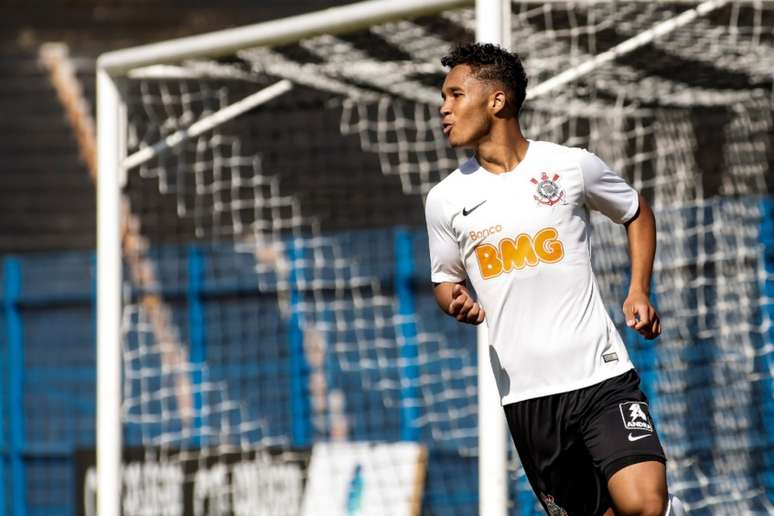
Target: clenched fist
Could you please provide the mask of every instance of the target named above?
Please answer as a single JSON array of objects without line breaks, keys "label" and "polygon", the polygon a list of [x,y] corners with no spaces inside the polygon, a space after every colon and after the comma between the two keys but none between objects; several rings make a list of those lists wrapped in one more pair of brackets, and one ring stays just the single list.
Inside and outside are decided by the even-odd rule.
[{"label": "clenched fist", "polygon": [[647,339],[654,339],[661,334],[661,324],[659,315],[645,294],[640,292],[630,292],[625,301],[622,307],[627,326],[637,331]]},{"label": "clenched fist", "polygon": [[459,321],[471,324],[477,325],[484,321],[485,313],[480,304],[473,299],[469,291],[463,285],[457,284],[452,288],[451,295],[452,299],[447,312]]}]

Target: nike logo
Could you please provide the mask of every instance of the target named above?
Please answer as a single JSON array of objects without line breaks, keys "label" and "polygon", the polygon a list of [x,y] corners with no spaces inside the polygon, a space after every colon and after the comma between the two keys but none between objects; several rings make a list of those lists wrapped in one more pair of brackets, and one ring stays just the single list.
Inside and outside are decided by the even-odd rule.
[{"label": "nike logo", "polygon": [[484,204],[488,200],[484,200],[470,209],[469,210],[463,207],[462,214],[463,216],[467,216],[479,207]]},{"label": "nike logo", "polygon": [[628,435],[628,440],[631,442],[637,441],[644,438],[652,436],[652,434],[645,434],[637,436],[633,436],[630,432]]}]

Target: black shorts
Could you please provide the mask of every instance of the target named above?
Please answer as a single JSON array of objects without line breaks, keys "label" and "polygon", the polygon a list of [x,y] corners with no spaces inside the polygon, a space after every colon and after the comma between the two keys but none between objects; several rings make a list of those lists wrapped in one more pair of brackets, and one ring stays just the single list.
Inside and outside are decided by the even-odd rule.
[{"label": "black shorts", "polygon": [[527,477],[540,502],[549,515],[601,515],[612,505],[606,483],[614,473],[631,464],[653,460],[665,463],[666,459],[647,406],[647,399],[639,387],[640,379],[636,371],[631,370],[623,374],[583,389],[522,401],[504,406],[507,422]]}]

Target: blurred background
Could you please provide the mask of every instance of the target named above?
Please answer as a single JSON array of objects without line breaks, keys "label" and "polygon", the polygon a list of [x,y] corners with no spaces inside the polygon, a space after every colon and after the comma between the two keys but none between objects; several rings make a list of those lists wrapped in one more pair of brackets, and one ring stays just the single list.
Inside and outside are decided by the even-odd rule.
[{"label": "blurred background", "polygon": [[[375,462],[377,500],[412,495],[411,514],[477,514],[476,331],[441,315],[432,299],[422,203],[425,193],[466,157],[446,147],[437,113],[443,71],[438,60],[454,43],[473,41],[475,21],[470,6],[367,27],[133,70],[122,84],[128,112],[127,154],[133,154],[282,79],[293,88],[216,127],[132,166],[122,192],[124,456],[139,468],[125,480],[124,514],[260,514],[302,514],[302,486],[313,486],[309,456],[320,443],[351,443],[331,455],[321,476],[342,477],[347,514],[360,514],[361,465],[373,459],[357,443],[410,442],[419,446],[407,456],[387,454]],[[527,137],[585,147],[597,153],[647,197],[656,212],[660,233],[652,293],[666,327],[660,340],[650,343],[623,329],[620,307],[627,284],[628,264],[623,229],[594,216],[593,258],[601,291],[637,365],[668,454],[670,485],[696,514],[774,514],[774,329],[774,120],[774,5],[769,2],[725,2],[709,14],[529,101],[523,117]],[[51,1],[4,2],[0,8],[0,197],[2,316],[0,320],[0,516],[93,514],[96,369],[96,200],[95,77],[97,56],[108,51],[343,6],[349,2],[296,0],[254,2],[174,0]],[[523,56],[532,87],[696,6],[697,2],[512,2],[512,47]],[[509,514],[540,514],[515,456],[509,453]],[[392,492],[388,479],[406,460],[420,471],[410,483]],[[149,464],[172,464],[172,469],[153,478]],[[238,483],[240,467],[250,467],[250,482]]]}]

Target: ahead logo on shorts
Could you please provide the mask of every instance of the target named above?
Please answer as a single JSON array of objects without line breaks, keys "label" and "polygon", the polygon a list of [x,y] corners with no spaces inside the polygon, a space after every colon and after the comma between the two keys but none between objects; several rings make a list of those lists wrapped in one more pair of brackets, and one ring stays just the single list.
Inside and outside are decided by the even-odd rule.
[{"label": "ahead logo on shorts", "polygon": [[[647,413],[647,404],[643,402],[627,402],[618,404],[624,425],[627,430],[636,430],[649,432],[653,432],[653,427],[650,419]],[[640,436],[632,437],[630,432],[628,440],[633,441],[642,437]]]}]

